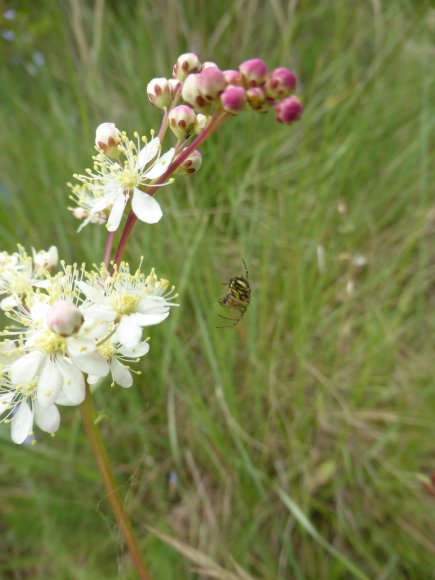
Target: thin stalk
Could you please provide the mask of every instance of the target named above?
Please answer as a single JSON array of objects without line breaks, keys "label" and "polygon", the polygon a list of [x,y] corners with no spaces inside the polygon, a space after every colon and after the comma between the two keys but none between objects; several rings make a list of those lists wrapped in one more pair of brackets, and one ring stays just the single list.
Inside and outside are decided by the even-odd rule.
[{"label": "thin stalk", "polygon": [[112,250],[115,232],[110,232],[107,239],[105,249],[104,255],[104,259],[103,260],[106,267],[109,265]]},{"label": "thin stalk", "polygon": [[150,580],[139,546],[138,541],[129,518],[124,507],[123,501],[119,492],[108,455],[104,445],[100,430],[96,422],[96,414],[93,399],[88,388],[85,399],[80,406],[80,409],[86,433],[92,448],[94,455],[107,495],[109,501],[117,522],[128,548],[132,559],[140,580]]}]

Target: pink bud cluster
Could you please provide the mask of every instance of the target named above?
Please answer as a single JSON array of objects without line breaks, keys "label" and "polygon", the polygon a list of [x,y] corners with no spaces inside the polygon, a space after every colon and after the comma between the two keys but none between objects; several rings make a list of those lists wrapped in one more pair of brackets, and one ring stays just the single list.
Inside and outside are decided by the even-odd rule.
[{"label": "pink bud cluster", "polygon": [[[266,112],[273,108],[277,122],[289,124],[301,118],[303,107],[298,98],[292,95],[296,87],[296,77],[292,71],[284,67],[268,70],[264,60],[257,58],[250,59],[241,63],[237,70],[221,70],[215,62],[202,63],[195,53],[186,53],[179,57],[173,68],[173,79],[157,78],[149,82],[147,92],[150,100],[156,107],[169,109],[169,126],[180,141],[198,133],[213,113],[220,110],[233,115],[238,114],[247,108],[257,112]],[[185,101],[183,105],[175,106],[180,97]]]}]

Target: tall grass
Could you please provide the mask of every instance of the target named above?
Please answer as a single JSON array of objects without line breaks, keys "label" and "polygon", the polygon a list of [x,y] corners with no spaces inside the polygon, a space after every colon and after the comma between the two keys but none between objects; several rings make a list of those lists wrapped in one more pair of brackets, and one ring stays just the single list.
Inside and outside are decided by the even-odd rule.
[{"label": "tall grass", "polygon": [[[144,363],[142,376],[129,392],[103,385],[95,397],[104,417],[101,424],[126,502],[155,579],[207,577],[284,579],[399,578],[432,578],[435,559],[434,501],[421,484],[435,467],[433,460],[435,386],[433,379],[434,200],[432,158],[434,143],[433,9],[426,2],[296,2],[247,0],[214,3],[165,1],[91,4],[72,0],[68,3],[46,3],[33,17],[48,23],[35,48],[45,53],[46,63],[34,77],[12,59],[10,46],[0,68],[0,125],[1,247],[12,252],[17,242],[40,249],[56,242],[66,261],[99,261],[103,256],[105,230],[90,226],[76,236],[77,224],[69,214],[66,181],[89,165],[95,126],[109,119],[128,131],[158,129],[159,115],[146,100],[145,86],[150,77],[167,75],[178,54],[189,49],[230,69],[246,58],[263,55],[270,67],[288,64],[297,71],[306,113],[293,128],[278,126],[271,116],[241,115],[204,146],[204,166],[195,177],[182,178],[158,195],[166,216],[158,226],[137,227],[128,251],[132,263],[143,260],[178,286],[180,307],[164,325],[152,329],[151,351]],[[134,578],[130,563],[107,506],[76,409],[64,409],[61,428],[53,440],[41,436],[35,448],[12,445],[7,426],[0,426],[0,578]],[[217,329],[222,282],[243,271],[242,258],[248,263],[253,299],[244,320],[234,329]],[[365,256],[367,266],[355,265],[355,256]]]}]

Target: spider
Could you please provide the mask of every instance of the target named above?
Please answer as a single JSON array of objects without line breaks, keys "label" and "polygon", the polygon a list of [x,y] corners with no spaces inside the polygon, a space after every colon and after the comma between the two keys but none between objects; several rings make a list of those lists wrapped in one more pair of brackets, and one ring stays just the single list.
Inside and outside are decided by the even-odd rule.
[{"label": "spider", "polygon": [[230,279],[228,285],[228,293],[217,301],[220,305],[231,310],[237,311],[239,314],[239,318],[231,318],[218,315],[223,319],[232,321],[233,324],[215,327],[218,328],[224,328],[236,326],[240,321],[248,308],[250,301],[251,290],[249,282],[248,269],[244,260],[242,259],[245,270],[245,276],[235,276]]}]

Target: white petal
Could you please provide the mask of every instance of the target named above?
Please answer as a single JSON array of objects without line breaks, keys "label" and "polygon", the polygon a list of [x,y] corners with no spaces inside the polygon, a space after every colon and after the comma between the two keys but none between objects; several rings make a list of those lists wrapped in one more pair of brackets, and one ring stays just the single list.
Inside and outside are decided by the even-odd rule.
[{"label": "white petal", "polygon": [[40,405],[44,407],[51,406],[55,401],[60,391],[63,382],[61,373],[56,363],[52,361],[47,357],[38,381],[37,388],[37,399]]},{"label": "white petal", "polygon": [[17,411],[13,417],[11,425],[11,437],[14,442],[18,444],[22,444],[32,431],[33,423],[33,413],[25,400],[20,405]]},{"label": "white petal", "polygon": [[16,360],[11,366],[10,371],[10,376],[11,382],[15,385],[21,384],[25,385],[31,382],[37,373],[42,360],[46,355],[38,351],[33,351]]},{"label": "white petal", "polygon": [[137,165],[140,170],[150,163],[157,155],[160,149],[160,141],[158,137],[156,137],[146,144],[141,150],[138,156],[138,160]]},{"label": "white petal", "polygon": [[96,346],[94,342],[90,340],[74,338],[75,337],[67,337],[67,351],[69,356],[74,357],[85,355],[92,353],[96,350]]},{"label": "white petal", "polygon": [[100,304],[105,302],[106,300],[105,296],[103,291],[83,281],[78,281],[77,285],[80,289],[85,294],[87,298],[93,302]]},{"label": "white petal", "polygon": [[155,198],[135,188],[132,203],[132,209],[136,216],[143,222],[151,224],[157,223],[163,217],[163,213],[159,204],[155,199]]},{"label": "white petal", "polygon": [[122,194],[118,195],[113,205],[108,219],[107,226],[107,231],[112,232],[117,230],[121,221],[124,210],[128,200],[128,195]]},{"label": "white petal", "polygon": [[87,383],[90,384],[96,384],[100,379],[101,378],[95,375],[89,374],[87,377]]},{"label": "white petal", "polygon": [[153,166],[144,176],[147,179],[152,179],[150,180],[156,179],[162,176],[167,170],[171,163],[175,153],[175,149],[170,149],[162,156],[159,159]]},{"label": "white petal", "polygon": [[133,358],[137,357],[141,357],[148,353],[150,346],[147,341],[142,341],[144,342],[139,342],[136,346],[132,347],[123,347],[119,348],[120,354],[126,357]]},{"label": "white petal", "polygon": [[99,321],[111,322],[116,319],[117,314],[110,306],[102,305],[100,306],[93,306],[88,308],[86,307],[80,309],[84,316],[91,319]]},{"label": "white petal", "polygon": [[122,387],[127,388],[131,387],[133,383],[133,379],[131,373],[127,367],[122,364],[113,356],[111,363],[111,371],[114,382]]},{"label": "white petal", "polygon": [[130,348],[136,346],[140,342],[142,335],[142,330],[141,326],[135,323],[133,316],[123,316],[119,325],[116,331],[116,338],[121,342],[123,346]]},{"label": "white petal", "polygon": [[34,410],[35,420],[39,428],[48,433],[53,433],[57,431],[59,427],[60,423],[60,414],[55,404],[45,407],[38,404],[38,401],[35,401]]},{"label": "white petal", "polygon": [[8,296],[0,301],[0,308],[5,311],[8,311],[12,309],[18,305],[18,302],[15,297],[11,296]]},{"label": "white petal", "polygon": [[66,360],[59,357],[57,360],[58,365],[63,377],[63,381],[62,390],[56,401],[57,404],[66,405],[78,405],[85,399],[85,381],[81,370]]},{"label": "white petal", "polygon": [[159,324],[165,320],[169,315],[169,308],[166,312],[158,313],[154,312],[146,314],[142,314],[136,313],[135,316],[135,321],[143,327],[155,325]]},{"label": "white petal", "polygon": [[109,372],[109,365],[107,361],[103,356],[96,352],[91,353],[79,356],[71,356],[71,359],[74,365],[78,367],[82,371],[87,374],[98,375],[96,376],[102,377],[106,376]]}]

